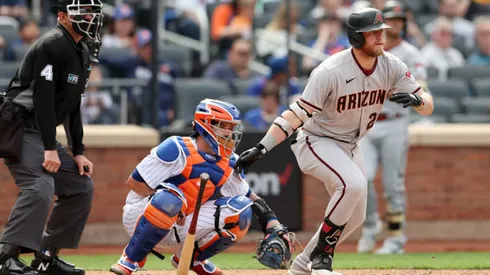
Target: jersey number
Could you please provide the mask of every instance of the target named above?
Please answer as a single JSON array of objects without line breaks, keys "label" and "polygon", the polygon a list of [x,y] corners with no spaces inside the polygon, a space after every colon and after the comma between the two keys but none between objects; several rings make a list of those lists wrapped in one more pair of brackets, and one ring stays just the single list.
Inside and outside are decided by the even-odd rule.
[{"label": "jersey number", "polygon": [[367,130],[368,130],[373,127],[375,122],[376,122],[378,114],[377,116],[377,113],[372,113],[371,115],[370,113],[369,119],[370,119],[368,124],[367,125]]},{"label": "jersey number", "polygon": [[40,76],[46,77],[44,78],[48,81],[52,81],[53,79],[53,66],[49,64],[45,66],[41,72]]}]

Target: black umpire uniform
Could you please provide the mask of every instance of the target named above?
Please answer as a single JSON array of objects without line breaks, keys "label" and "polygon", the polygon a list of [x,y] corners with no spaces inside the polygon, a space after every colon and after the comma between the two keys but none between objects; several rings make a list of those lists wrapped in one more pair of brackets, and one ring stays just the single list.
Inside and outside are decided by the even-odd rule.
[{"label": "black umpire uniform", "polygon": [[[17,93],[13,101],[28,110],[21,145],[20,159],[5,161],[20,192],[0,239],[0,274],[84,274],[83,269],[77,268],[56,257],[60,248],[77,248],[90,211],[93,195],[93,184],[91,178],[80,174],[73,157],[84,153],[83,132],[80,110],[81,97],[87,85],[91,67],[91,58],[86,41],[98,40],[102,19],[101,9],[103,4],[96,0],[97,5],[85,10],[90,0],[60,0],[60,11],[71,14],[66,5],[83,4],[75,7],[77,14],[90,14],[88,24],[81,16],[70,16],[79,23],[72,23],[73,30],[85,39],[77,43],[67,29],[60,24],[37,40],[29,49],[7,91],[7,96],[11,93]],[[43,167],[45,150],[57,150],[61,165],[56,173],[47,172]],[[56,125],[64,124],[71,147],[72,156],[56,139]],[[19,254],[24,252],[36,252],[36,257],[30,267],[18,260]],[[46,226],[46,222],[53,195],[57,196],[54,207]]]}]

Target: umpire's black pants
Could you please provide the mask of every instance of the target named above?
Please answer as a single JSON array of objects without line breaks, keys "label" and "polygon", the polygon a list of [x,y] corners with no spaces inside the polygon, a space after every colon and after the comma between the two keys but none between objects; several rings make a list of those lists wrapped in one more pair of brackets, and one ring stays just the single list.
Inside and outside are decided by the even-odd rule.
[{"label": "umpire's black pants", "polygon": [[[14,244],[22,247],[22,252],[33,251],[39,251],[40,247],[71,248],[77,248],[90,211],[93,194],[93,184],[90,177],[80,175],[78,168],[73,158],[61,144],[57,143],[56,148],[61,162],[61,166],[57,173],[50,173],[44,170],[42,166],[44,159],[44,146],[39,131],[26,127],[22,141],[21,157],[19,161],[5,161],[11,173],[20,192],[4,229],[0,242]],[[45,229],[48,213],[54,193],[57,197],[54,207]]]}]

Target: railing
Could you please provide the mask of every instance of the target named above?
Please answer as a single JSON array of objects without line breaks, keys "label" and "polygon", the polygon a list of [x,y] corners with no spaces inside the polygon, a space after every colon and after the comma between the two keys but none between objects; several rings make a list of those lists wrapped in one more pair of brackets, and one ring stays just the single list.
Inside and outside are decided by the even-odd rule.
[{"label": "railing", "polygon": [[[105,79],[99,82],[89,82],[88,87],[96,87],[100,90],[111,89],[111,96],[120,96],[120,111],[120,124],[128,124],[128,114],[129,98],[128,93],[131,92],[137,94],[142,94],[144,88],[148,87],[148,81],[143,79],[113,78]],[[7,87],[11,79],[0,79],[0,87]]]},{"label": "railing", "polygon": [[[162,22],[158,24],[160,32],[160,36],[162,41],[169,41],[175,44],[195,50],[200,52],[200,61],[202,65],[208,64],[210,60],[209,23],[207,17],[206,11],[196,9],[195,12],[197,16],[199,21],[200,35],[200,40],[196,40],[173,32],[165,29],[165,24],[164,20],[161,20],[161,15],[158,19]],[[165,8],[175,8],[175,1],[159,1],[161,13],[159,14],[165,14]]]}]

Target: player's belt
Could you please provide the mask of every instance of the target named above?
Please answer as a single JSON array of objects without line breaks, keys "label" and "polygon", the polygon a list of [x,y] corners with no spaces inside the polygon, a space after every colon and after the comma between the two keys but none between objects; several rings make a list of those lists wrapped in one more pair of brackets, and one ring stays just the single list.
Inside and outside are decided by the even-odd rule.
[{"label": "player's belt", "polygon": [[378,116],[377,121],[381,121],[397,118],[399,118],[403,116],[402,114],[398,113],[391,115],[389,115],[385,113],[380,113]]}]

